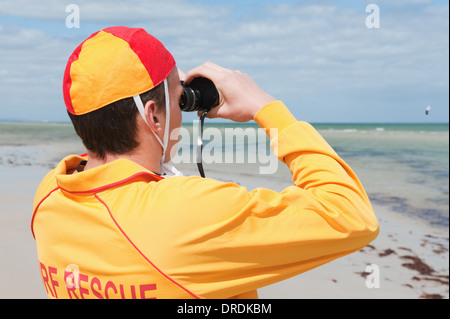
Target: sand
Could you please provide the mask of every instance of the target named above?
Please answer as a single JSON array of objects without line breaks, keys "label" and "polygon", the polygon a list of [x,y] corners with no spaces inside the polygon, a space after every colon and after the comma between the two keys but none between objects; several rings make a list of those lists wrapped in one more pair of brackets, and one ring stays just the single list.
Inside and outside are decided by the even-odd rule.
[{"label": "sand", "polygon": [[[431,228],[424,222],[405,217],[383,206],[373,206],[380,224],[380,235],[370,245],[359,251],[305,273],[259,290],[259,296],[264,299],[281,298],[371,299],[380,298],[407,299],[432,298],[449,298],[449,246],[448,229]],[[0,201],[1,205],[0,216],[0,267],[1,271],[0,298],[14,299],[18,298],[33,299],[47,298],[40,276],[35,245],[30,229],[33,199],[36,187],[49,168],[37,166],[17,166],[5,164],[0,166]],[[248,186],[256,183],[255,178],[241,174],[242,180],[247,178]]]},{"label": "sand", "polygon": [[0,174],[1,178],[0,189],[0,201],[1,205],[0,216],[0,267],[1,271],[0,298],[47,298],[46,293],[40,275],[36,249],[34,239],[31,233],[31,221],[33,201],[35,190],[39,181],[45,174],[48,169],[43,167],[27,166],[13,167],[15,166],[4,166],[0,165]]}]

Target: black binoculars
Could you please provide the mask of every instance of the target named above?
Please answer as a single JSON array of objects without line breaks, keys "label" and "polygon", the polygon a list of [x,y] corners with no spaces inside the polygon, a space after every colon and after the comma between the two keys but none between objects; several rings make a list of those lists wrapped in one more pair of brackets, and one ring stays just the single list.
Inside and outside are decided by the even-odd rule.
[{"label": "black binoculars", "polygon": [[206,78],[202,77],[195,78],[188,84],[182,81],[181,82],[183,89],[180,100],[179,104],[182,111],[189,112],[204,110],[208,111],[219,104],[219,94],[217,89],[212,81]]}]

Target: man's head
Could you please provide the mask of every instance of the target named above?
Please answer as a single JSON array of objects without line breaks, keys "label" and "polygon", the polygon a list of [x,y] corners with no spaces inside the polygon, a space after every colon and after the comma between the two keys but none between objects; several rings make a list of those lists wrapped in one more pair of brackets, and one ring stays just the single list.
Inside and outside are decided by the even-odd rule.
[{"label": "man's head", "polygon": [[[87,149],[95,153],[98,158],[104,160],[107,154],[122,154],[130,152],[139,145],[137,138],[137,116],[140,116],[132,96],[112,103],[106,106],[91,112],[80,115],[75,115],[68,111],[68,114],[78,135]],[[163,83],[156,87],[140,95],[144,104],[150,101],[154,101],[158,107],[157,111],[165,113],[165,100]]]},{"label": "man's head", "polygon": [[[133,150],[139,143],[136,136],[140,121],[134,97],[139,96],[144,108],[147,125],[155,136],[165,137],[160,131],[166,130],[165,117],[167,110],[173,115],[168,118],[173,123],[169,126],[171,130],[181,123],[181,113],[177,108],[180,86],[174,59],[161,43],[143,29],[122,27],[110,27],[93,34],[77,47],[70,57],[64,74],[63,91],[66,108],[77,132],[88,150],[95,153],[99,158],[103,158],[107,153],[122,154]],[[165,97],[169,92],[173,93],[168,110]],[[165,92],[165,83],[169,85],[169,91]]]}]

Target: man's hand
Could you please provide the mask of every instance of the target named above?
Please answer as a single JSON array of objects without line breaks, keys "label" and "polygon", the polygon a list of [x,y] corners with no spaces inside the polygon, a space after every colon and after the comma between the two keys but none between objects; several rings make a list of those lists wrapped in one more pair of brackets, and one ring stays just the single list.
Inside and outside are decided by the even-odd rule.
[{"label": "man's hand", "polygon": [[205,77],[214,82],[219,92],[220,98],[219,105],[208,112],[207,118],[220,118],[229,119],[238,122],[246,122],[252,120],[256,114],[261,108],[275,99],[259,87],[248,75],[238,71],[229,70],[210,62],[206,63],[193,69],[187,73],[185,82],[189,83],[196,77]]}]

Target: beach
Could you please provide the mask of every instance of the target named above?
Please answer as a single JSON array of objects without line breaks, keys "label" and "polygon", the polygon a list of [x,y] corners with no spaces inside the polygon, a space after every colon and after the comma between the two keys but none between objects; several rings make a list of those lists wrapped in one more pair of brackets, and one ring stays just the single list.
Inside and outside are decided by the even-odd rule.
[{"label": "beach", "polygon": [[[374,241],[359,251],[287,280],[259,289],[258,294],[261,299],[333,299],[337,298],[352,299],[420,299],[449,298],[449,252],[448,201],[448,186],[448,124],[446,132],[419,133],[427,141],[432,136],[439,136],[439,144],[428,143],[427,147],[439,150],[444,146],[444,153],[438,161],[443,161],[442,171],[429,171],[427,167],[421,169],[409,154],[408,161],[397,160],[392,162],[392,155],[380,155],[376,161],[371,162],[363,156],[372,158],[376,155],[352,149],[351,145],[360,144],[355,134],[347,129],[335,131],[324,129],[324,136],[338,152],[356,171],[367,191],[380,225],[380,234]],[[0,201],[1,271],[0,298],[12,299],[21,298],[47,298],[40,274],[35,244],[30,229],[34,194],[41,179],[56,164],[63,154],[80,153],[84,151],[78,140],[69,130],[69,124],[42,127],[45,132],[61,131],[59,138],[47,139],[45,133],[38,134],[40,126],[28,125],[29,137],[24,137],[14,130],[14,125],[0,127]],[[291,184],[289,170],[280,163],[275,175],[261,175],[257,164],[205,163],[205,172],[207,177],[236,182],[248,188],[265,187],[280,191]],[[387,129],[374,129],[365,135],[356,129],[365,139],[379,143],[386,138]],[[187,175],[198,174],[194,163],[180,163],[176,166]],[[396,174],[406,175],[403,171],[414,165],[403,186],[395,185],[400,179]],[[395,133],[403,145],[410,136],[402,131]],[[342,140],[343,136],[347,138],[344,144],[334,144],[333,139]],[[441,176],[440,185],[428,185],[436,182],[436,176]],[[387,142],[379,149],[395,148]],[[382,165],[387,165],[392,169],[388,172]],[[430,182],[422,177],[430,175]],[[422,194],[422,202],[416,195]],[[385,172],[383,176],[378,176],[381,171]]]}]

